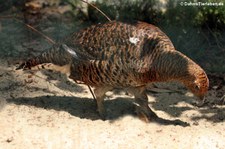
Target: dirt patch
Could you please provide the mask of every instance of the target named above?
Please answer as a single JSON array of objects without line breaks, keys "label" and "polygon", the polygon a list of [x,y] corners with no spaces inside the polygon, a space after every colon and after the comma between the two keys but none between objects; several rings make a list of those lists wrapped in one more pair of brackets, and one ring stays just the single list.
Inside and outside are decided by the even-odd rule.
[{"label": "dirt patch", "polygon": [[0,148],[4,149],[23,148],[64,148],[68,149],[79,148],[158,148],[225,148],[224,122],[225,114],[225,104],[219,102],[224,93],[225,89],[224,85],[219,89],[212,86],[207,97],[208,105],[200,108],[193,105],[195,98],[181,86],[173,84],[164,84],[156,85],[157,88],[149,90],[148,94],[149,98],[149,104],[156,113],[163,119],[175,120],[178,119],[191,125],[184,127],[177,125],[167,125],[152,123],[145,123],[136,116],[133,110],[132,96],[120,91],[115,93],[108,93],[108,99],[104,102],[107,109],[107,120],[103,121],[98,115],[94,101],[87,87],[82,85],[77,85],[67,80],[65,76],[57,73],[45,72],[37,72],[33,75],[28,72],[15,71],[15,66],[10,64],[2,58],[0,68],[0,105],[1,109],[0,116],[0,126],[1,130],[0,139]]}]

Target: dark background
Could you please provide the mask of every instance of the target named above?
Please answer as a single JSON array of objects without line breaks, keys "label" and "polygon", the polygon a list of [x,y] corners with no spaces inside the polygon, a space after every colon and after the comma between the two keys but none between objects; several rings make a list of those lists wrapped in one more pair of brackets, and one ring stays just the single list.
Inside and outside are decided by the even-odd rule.
[{"label": "dark background", "polygon": [[[168,35],[177,49],[198,63],[209,73],[220,74],[224,75],[225,71],[225,2],[222,0],[206,0],[203,2],[224,2],[223,6],[181,6],[182,0],[170,0],[166,1],[162,0],[158,1],[154,0],[98,0],[91,2],[113,20],[138,20],[147,22],[157,26]],[[89,25],[108,21],[102,14],[92,7],[78,0],[6,0],[0,0],[0,58],[6,58],[10,61],[14,60],[23,59],[39,53],[49,46],[52,46],[44,38],[37,33],[29,29],[24,23],[28,24],[34,27],[39,31],[56,41],[58,41],[71,32],[76,31]],[[194,0],[189,0],[185,2],[191,2]]]}]

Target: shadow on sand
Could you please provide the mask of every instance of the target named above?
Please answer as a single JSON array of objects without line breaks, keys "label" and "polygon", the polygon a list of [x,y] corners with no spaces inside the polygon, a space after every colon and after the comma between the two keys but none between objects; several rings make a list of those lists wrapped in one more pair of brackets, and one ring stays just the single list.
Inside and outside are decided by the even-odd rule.
[{"label": "shadow on sand", "polygon": [[[8,104],[9,103],[13,103],[19,105],[26,105],[33,106],[46,109],[53,109],[59,111],[66,111],[70,113],[72,115],[80,118],[84,118],[88,119],[95,120],[101,119],[96,110],[96,106],[95,101],[87,98],[72,97],[52,96],[40,96],[42,97],[28,98],[13,98],[7,99]],[[137,116],[134,111],[134,105],[131,99],[123,98],[116,98],[118,99],[110,100],[105,100],[104,104],[107,110],[107,120],[113,121],[119,118],[124,116],[129,115],[136,117],[138,117]],[[177,120],[170,120],[158,117],[152,120],[152,122],[154,122],[158,123],[162,125],[172,125],[189,126],[189,124],[180,120],[176,119]]]}]

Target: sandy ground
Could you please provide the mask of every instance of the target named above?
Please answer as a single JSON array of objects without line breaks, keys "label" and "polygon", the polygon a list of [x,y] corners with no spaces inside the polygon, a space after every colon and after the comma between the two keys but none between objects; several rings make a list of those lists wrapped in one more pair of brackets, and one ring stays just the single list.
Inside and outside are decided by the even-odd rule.
[{"label": "sandy ground", "polygon": [[[38,53],[47,46],[38,37],[32,37],[32,40],[27,40],[28,33],[23,24],[16,24],[12,21],[7,23],[6,20],[1,22],[0,27],[0,131],[0,149],[91,149],[104,149],[108,148],[115,149],[176,149],[225,149],[225,105],[218,100],[225,94],[225,85],[220,83],[220,88],[215,82],[212,86],[207,97],[208,104],[206,106],[199,108],[194,105],[195,97],[182,86],[175,84],[161,84],[148,91],[149,105],[162,119],[168,119],[172,121],[178,119],[191,125],[185,127],[173,124],[169,125],[165,125],[162,123],[146,123],[142,121],[135,115],[132,95],[127,95],[123,92],[119,91],[107,93],[108,97],[105,102],[105,106],[107,109],[107,120],[103,121],[96,111],[96,106],[91,94],[85,85],[78,85],[67,80],[66,77],[58,73],[53,73],[44,71],[34,73],[19,71],[15,71],[16,66],[20,60]],[[54,31],[58,31],[56,34],[62,36],[65,31],[53,28],[49,28],[43,27],[48,34],[52,35]],[[225,83],[225,76],[223,80]]]},{"label": "sandy ground", "polygon": [[[154,89],[149,91],[149,104],[152,108],[161,118],[173,120],[179,119],[190,124],[190,126],[184,127],[177,125],[166,125],[155,123],[145,123],[138,118],[133,111],[132,95],[127,95],[123,92],[118,91],[115,93],[109,92],[105,104],[107,111],[107,120],[103,121],[98,115],[94,101],[87,87],[83,85],[77,85],[67,80],[65,76],[57,73],[45,72],[37,72],[33,74],[21,71],[15,71],[15,62],[11,63],[9,60],[1,59],[0,68],[0,100],[1,104],[0,119],[0,149],[24,149],[28,148],[41,149],[73,149],[77,148],[81,149],[108,148],[115,149],[122,148],[126,149],[141,148],[139,149],[151,148],[166,149],[164,148],[205,149],[212,149],[216,148],[221,149],[225,149],[225,105],[218,102],[219,98],[217,96],[219,92],[211,89],[207,98],[208,102],[207,106],[200,108],[193,105],[195,98],[181,86],[175,84],[165,85],[158,85],[161,89]],[[224,94],[225,90],[225,85],[220,90],[220,94]]]}]

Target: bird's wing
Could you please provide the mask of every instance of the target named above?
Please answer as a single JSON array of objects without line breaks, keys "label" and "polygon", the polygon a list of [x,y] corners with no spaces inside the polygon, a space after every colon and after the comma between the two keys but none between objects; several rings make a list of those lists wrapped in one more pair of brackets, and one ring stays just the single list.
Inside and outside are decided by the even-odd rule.
[{"label": "bird's wing", "polygon": [[[89,47],[86,46],[82,44],[78,44],[70,46],[63,44],[63,47],[67,52],[71,54],[73,58],[73,62],[79,62],[79,64],[83,65],[82,62],[86,65],[94,66],[109,72],[114,73],[119,73],[121,72],[126,75],[126,74],[133,73],[133,74],[137,73],[145,73],[149,71],[151,63],[151,61],[147,55],[147,57],[142,55],[137,58],[135,51],[138,50],[136,46],[130,46],[128,51],[127,46],[122,46],[118,47],[114,46],[106,47],[110,49],[99,49],[94,46],[93,47]],[[95,53],[89,53],[89,48],[93,51],[98,51]]]},{"label": "bird's wing", "polygon": [[69,48],[73,50],[80,59],[87,60],[113,61],[113,63],[118,63],[122,62],[120,67],[134,69],[138,72],[146,72],[151,64],[154,58],[154,53],[160,52],[156,50],[163,50],[163,48],[171,49],[173,50],[174,48],[171,42],[167,36],[158,28],[152,25],[146,23],[138,22],[132,24],[130,23],[125,23],[117,22],[113,21],[105,24],[100,24],[92,26],[88,28],[77,33],[74,33],[62,42]]}]

